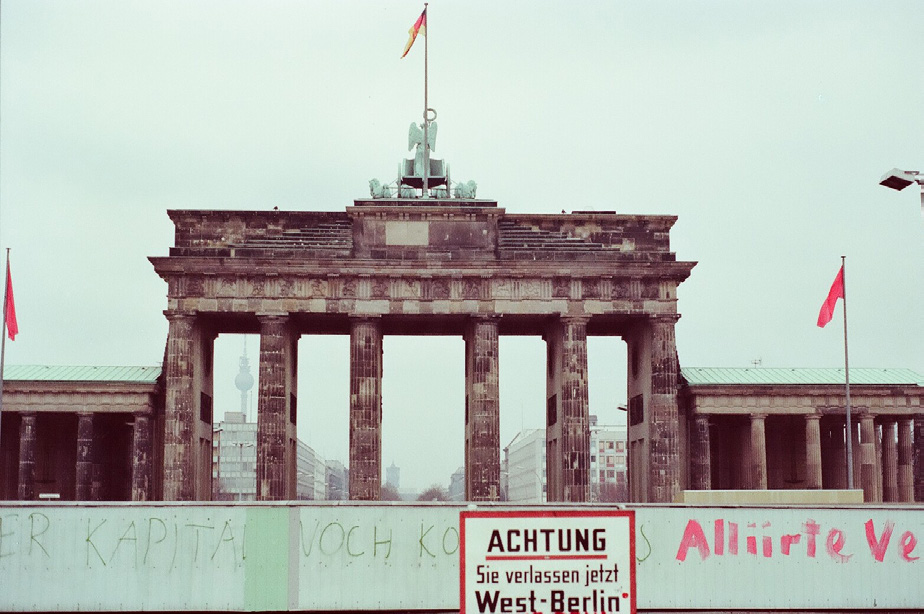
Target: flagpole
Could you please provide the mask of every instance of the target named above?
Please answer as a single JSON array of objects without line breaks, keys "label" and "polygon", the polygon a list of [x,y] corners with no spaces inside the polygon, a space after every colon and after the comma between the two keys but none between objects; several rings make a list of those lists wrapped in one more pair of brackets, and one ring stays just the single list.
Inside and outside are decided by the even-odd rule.
[{"label": "flagpole", "polygon": [[846,257],[842,255],[842,281],[843,303],[844,335],[845,373],[846,422],[846,452],[847,474],[848,489],[852,490],[854,487],[852,442],[853,436],[851,417],[850,385],[849,374],[848,344],[847,327],[847,303],[846,280],[846,268],[845,261]]},{"label": "flagpole", "polygon": [[428,128],[429,124],[428,115],[428,40],[429,28],[427,11],[428,3],[424,3],[424,26],[426,29],[424,33],[425,45],[424,80],[424,109],[423,113],[424,127],[424,153],[423,176],[423,186],[422,197],[427,199],[429,187],[429,143]]},{"label": "flagpole", "polygon": [[[6,272],[4,286],[2,327],[0,327],[0,448],[2,448],[2,434],[3,392],[4,374],[5,352],[5,343],[8,331],[7,326],[7,317],[9,294],[10,270],[10,248],[6,248]],[[0,459],[2,459],[2,454],[0,454]]]}]

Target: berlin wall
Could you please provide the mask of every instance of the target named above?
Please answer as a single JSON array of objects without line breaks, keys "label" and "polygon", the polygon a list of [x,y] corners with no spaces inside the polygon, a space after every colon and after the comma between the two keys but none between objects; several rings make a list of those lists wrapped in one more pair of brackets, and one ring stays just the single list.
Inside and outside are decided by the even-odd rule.
[{"label": "berlin wall", "polygon": [[[455,610],[459,608],[460,512],[468,510],[567,510],[571,513],[607,509],[600,506],[536,507],[381,504],[175,504],[136,505],[30,504],[0,506],[0,611],[136,610]],[[637,597],[638,610],[753,609],[879,609],[918,608],[924,606],[924,509],[913,507],[742,507],[634,506]]]}]

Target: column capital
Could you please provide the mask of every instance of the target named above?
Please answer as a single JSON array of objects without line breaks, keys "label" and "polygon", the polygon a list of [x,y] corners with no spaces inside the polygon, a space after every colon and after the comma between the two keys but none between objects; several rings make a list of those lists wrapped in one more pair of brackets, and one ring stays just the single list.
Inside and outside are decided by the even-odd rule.
[{"label": "column capital", "polygon": [[817,413],[810,413],[804,415],[806,421],[819,421],[821,417],[821,415]]},{"label": "column capital", "polygon": [[381,315],[377,314],[363,314],[361,315],[353,315],[349,316],[350,323],[361,323],[365,322],[372,323],[378,323],[382,321]]},{"label": "column capital", "polygon": [[581,315],[560,314],[553,319],[546,323],[542,333],[543,340],[547,342],[553,338],[558,338],[565,333],[565,328],[574,326],[583,328],[585,332],[591,316]]},{"label": "column capital", "polygon": [[165,316],[168,321],[178,321],[191,320],[196,318],[198,315],[192,312],[188,312],[173,310],[163,310]]},{"label": "column capital", "polygon": [[586,325],[590,320],[592,316],[586,315],[581,315],[561,314],[557,317],[559,321],[564,324],[569,324]]},{"label": "column capital", "polygon": [[767,418],[768,414],[766,413],[750,413],[749,415],[751,420],[754,421],[763,421]]},{"label": "column capital", "polygon": [[674,325],[681,318],[680,314],[674,313],[653,314],[646,317],[651,324]]},{"label": "column capital", "polygon": [[285,321],[289,319],[289,312],[258,312],[254,314],[260,323],[267,322]]}]

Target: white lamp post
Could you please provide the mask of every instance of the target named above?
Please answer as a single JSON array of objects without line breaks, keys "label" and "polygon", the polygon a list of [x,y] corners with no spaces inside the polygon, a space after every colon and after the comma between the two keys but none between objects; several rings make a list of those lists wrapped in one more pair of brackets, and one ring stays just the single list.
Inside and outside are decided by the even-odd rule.
[{"label": "white lamp post", "polygon": [[922,217],[924,217],[924,173],[917,171],[908,171],[894,168],[883,175],[879,184],[898,191],[902,190],[913,183],[917,183],[921,189],[921,203]]}]

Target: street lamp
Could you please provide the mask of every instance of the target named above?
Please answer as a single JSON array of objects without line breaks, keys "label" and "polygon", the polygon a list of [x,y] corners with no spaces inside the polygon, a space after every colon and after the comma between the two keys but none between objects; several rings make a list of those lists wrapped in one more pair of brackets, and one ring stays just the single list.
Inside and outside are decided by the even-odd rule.
[{"label": "street lamp", "polygon": [[917,183],[921,188],[921,200],[922,216],[924,216],[924,173],[917,171],[908,171],[894,168],[881,177],[880,184],[898,191],[902,190],[913,183]]}]

